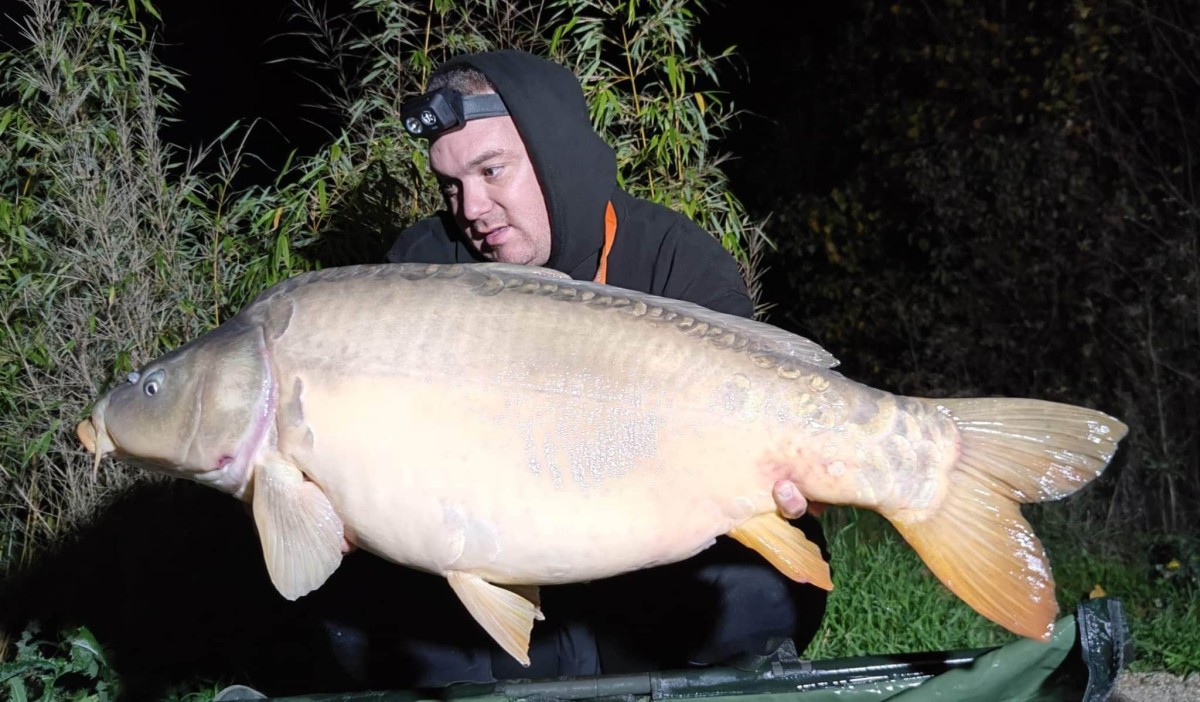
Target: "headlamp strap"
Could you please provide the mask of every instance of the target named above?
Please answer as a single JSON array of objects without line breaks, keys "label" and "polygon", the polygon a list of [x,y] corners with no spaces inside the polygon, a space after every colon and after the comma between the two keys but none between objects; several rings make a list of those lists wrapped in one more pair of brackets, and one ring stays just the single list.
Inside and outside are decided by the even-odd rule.
[{"label": "headlamp strap", "polygon": [[495,93],[484,94],[466,95],[462,96],[463,120],[468,121],[474,119],[503,116],[509,114],[500,95]]}]

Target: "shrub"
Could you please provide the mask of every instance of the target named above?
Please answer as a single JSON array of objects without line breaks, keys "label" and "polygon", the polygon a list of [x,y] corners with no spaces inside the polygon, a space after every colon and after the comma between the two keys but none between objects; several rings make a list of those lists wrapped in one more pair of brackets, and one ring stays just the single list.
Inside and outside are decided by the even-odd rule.
[{"label": "shrub", "polygon": [[[94,396],[137,366],[220,322],[261,288],[304,267],[305,262],[290,255],[291,241],[307,217],[301,189],[258,188],[234,195],[226,186],[239,158],[238,151],[209,150],[187,155],[162,143],[158,131],[175,107],[169,90],[181,88],[177,74],[155,61],[146,32],[135,13],[122,6],[31,0],[23,31],[25,45],[0,57],[0,91],[7,97],[0,111],[0,365],[0,484],[6,505],[0,536],[0,565],[6,569],[27,563],[39,550],[75,528],[109,496],[136,478],[128,471],[108,470],[95,474],[72,432]],[[139,12],[154,13],[153,6],[142,2]],[[280,215],[298,208],[302,216]]]}]

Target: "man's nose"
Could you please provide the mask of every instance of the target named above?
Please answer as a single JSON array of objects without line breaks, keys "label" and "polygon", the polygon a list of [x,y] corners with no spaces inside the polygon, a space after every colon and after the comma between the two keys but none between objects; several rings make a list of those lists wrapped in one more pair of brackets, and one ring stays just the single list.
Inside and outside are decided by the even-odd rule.
[{"label": "man's nose", "polygon": [[461,192],[463,216],[470,221],[478,220],[492,208],[493,203],[485,188],[479,186],[463,184]]}]

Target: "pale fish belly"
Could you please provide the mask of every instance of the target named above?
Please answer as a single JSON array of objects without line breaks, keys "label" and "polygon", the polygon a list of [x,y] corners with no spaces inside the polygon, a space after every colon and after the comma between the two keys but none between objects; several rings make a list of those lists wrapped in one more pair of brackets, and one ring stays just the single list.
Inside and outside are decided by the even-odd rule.
[{"label": "pale fish belly", "polygon": [[657,403],[635,408],[626,398],[577,395],[568,402],[539,390],[434,383],[402,375],[342,379],[334,385],[309,377],[303,384],[303,420],[281,434],[280,449],[324,489],[360,546],[396,562],[438,574],[453,570],[476,573],[494,582],[550,584],[594,579],[687,558],[750,516],[772,510],[771,476],[764,473],[753,447],[769,445],[768,423],[746,421],[709,401],[715,412]]}]

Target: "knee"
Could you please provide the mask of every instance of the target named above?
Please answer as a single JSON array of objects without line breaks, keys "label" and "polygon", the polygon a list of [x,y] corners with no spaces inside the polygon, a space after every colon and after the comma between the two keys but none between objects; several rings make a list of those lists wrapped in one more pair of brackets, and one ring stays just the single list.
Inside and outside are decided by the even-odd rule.
[{"label": "knee", "polygon": [[757,608],[786,607],[789,601],[789,580],[766,563],[735,563],[706,567],[701,576],[713,585],[718,594],[718,599],[727,606],[741,604]]}]

